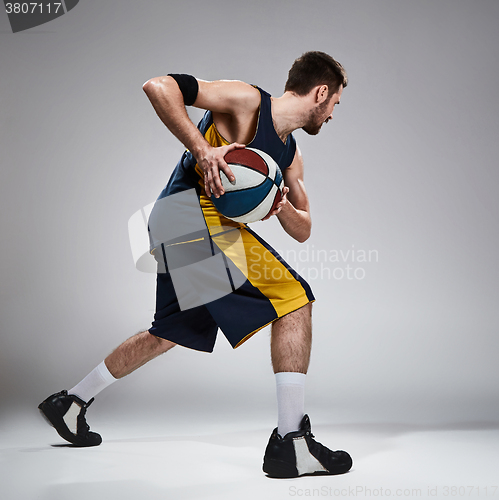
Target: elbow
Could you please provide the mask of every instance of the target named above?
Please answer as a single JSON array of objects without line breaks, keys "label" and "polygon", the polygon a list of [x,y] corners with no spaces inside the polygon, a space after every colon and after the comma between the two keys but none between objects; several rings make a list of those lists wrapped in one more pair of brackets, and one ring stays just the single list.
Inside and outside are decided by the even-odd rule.
[{"label": "elbow", "polygon": [[144,83],[142,87],[143,91],[147,94],[146,95],[150,96],[157,90],[158,84],[158,78],[152,78]]},{"label": "elbow", "polygon": [[161,93],[169,92],[172,87],[170,87],[175,81],[171,77],[168,76],[164,77],[156,77],[152,78],[144,83],[142,87],[145,93],[149,96],[157,95]]},{"label": "elbow", "polygon": [[300,229],[301,229],[297,235],[296,239],[299,243],[303,243],[309,239],[311,235],[311,229],[312,225],[311,220],[309,215],[308,219],[305,224],[302,225]]},{"label": "elbow", "polygon": [[299,233],[301,234],[296,235],[295,239],[300,243],[303,243],[309,239],[311,235],[311,227],[310,227],[305,230],[301,232]]},{"label": "elbow", "polygon": [[144,91],[150,100],[155,100],[160,99],[166,96],[177,95],[175,94],[181,95],[180,90],[176,82],[172,77],[168,76],[162,77],[155,77],[145,82],[142,87]]}]

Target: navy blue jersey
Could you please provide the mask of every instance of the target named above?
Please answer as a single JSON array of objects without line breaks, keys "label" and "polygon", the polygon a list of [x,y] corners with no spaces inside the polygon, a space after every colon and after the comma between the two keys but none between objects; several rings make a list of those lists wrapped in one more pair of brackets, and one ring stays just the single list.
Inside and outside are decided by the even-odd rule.
[{"label": "navy blue jersey", "polygon": [[[284,143],[278,136],[273,124],[271,109],[271,95],[256,86],[261,95],[261,101],[256,132],[252,140],[247,146],[264,151],[271,156],[283,171],[292,163],[296,149],[296,141],[291,133]],[[159,198],[195,187],[200,195],[204,188],[204,174],[197,164],[195,159],[189,151],[185,151],[171,176],[167,185],[161,193]],[[213,121],[212,111],[207,111],[197,127],[211,146],[217,147],[230,144],[218,131]]]},{"label": "navy blue jersey", "polygon": [[[180,288],[173,270],[166,264],[165,245],[161,245],[167,271],[157,275],[156,311],[150,333],[184,346],[203,351],[212,352],[219,327],[234,348],[239,346],[261,329],[279,318],[315,300],[308,283],[291,268],[275,250],[244,224],[226,218],[218,211],[204,189],[204,174],[189,151],[185,151],[161,194],[159,199],[185,191],[195,189],[199,203],[201,222],[207,227],[202,236],[185,228],[182,245],[186,245],[186,249],[180,247],[177,240],[171,246],[183,254],[199,256],[203,269],[213,267],[224,284],[228,275],[232,291],[215,300],[207,300],[195,307],[184,309],[182,305],[183,296],[179,298]],[[295,156],[296,144],[291,133],[284,143],[277,134],[273,125],[270,94],[256,87],[262,95],[257,126],[254,137],[247,146],[264,151],[271,156],[283,171],[290,166]],[[211,111],[207,111],[197,127],[212,146],[217,147],[230,144],[216,129]],[[200,293],[204,283],[194,279],[187,281],[185,296],[189,298],[193,294]],[[178,206],[178,214],[169,214],[169,219],[185,220],[185,215],[180,217],[181,212],[190,213],[185,206]],[[222,252],[225,263],[219,274],[213,262]],[[182,278],[188,272],[186,268],[181,268]],[[232,244],[237,239],[238,245]]]}]

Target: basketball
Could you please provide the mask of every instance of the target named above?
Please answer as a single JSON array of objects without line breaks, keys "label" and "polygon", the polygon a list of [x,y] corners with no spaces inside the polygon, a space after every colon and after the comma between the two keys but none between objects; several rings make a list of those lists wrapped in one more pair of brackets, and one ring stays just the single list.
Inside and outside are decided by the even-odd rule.
[{"label": "basketball", "polygon": [[281,199],[284,183],[280,168],[270,155],[260,150],[251,148],[232,150],[224,157],[235,177],[235,181],[231,183],[223,171],[220,171],[220,177],[225,193],[218,198],[211,198],[216,208],[226,217],[237,222],[248,223],[262,220],[274,209]]}]

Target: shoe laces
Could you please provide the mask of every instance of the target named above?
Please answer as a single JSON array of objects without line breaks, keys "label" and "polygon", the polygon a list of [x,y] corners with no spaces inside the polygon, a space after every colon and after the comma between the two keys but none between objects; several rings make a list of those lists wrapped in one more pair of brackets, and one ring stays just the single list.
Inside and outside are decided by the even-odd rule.
[{"label": "shoe laces", "polygon": [[77,434],[82,436],[86,436],[89,432],[90,428],[86,421],[85,417],[87,408],[89,407],[94,400],[94,398],[93,398],[87,403],[86,403],[82,406],[80,411],[77,417]]}]

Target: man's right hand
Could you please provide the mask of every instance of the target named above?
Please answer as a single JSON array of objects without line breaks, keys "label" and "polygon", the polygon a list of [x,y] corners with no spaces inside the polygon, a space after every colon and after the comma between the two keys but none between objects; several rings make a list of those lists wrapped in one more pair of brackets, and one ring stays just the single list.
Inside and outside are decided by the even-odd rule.
[{"label": "man's right hand", "polygon": [[235,177],[224,158],[227,153],[233,150],[244,148],[244,144],[233,143],[229,145],[218,147],[212,147],[208,145],[197,157],[198,164],[204,173],[204,178],[205,190],[208,197],[212,194],[217,198],[224,194],[224,190],[220,178],[220,169],[224,172],[230,182],[234,181]]},{"label": "man's right hand", "polygon": [[[217,198],[225,193],[220,178],[220,169],[224,172],[231,182],[235,179],[233,174],[223,158],[228,152],[246,146],[235,142],[229,145],[214,148],[207,141],[188,116],[181,91],[176,81],[170,76],[151,78],[142,86],[161,120],[173,134],[194,156],[204,175],[205,190],[208,197],[214,194]],[[242,82],[234,81],[222,81],[208,82],[198,79],[199,89],[194,106],[203,109],[210,110],[221,117],[238,117],[239,129],[244,121],[247,125],[252,119],[256,118],[260,104],[260,92],[254,87]],[[244,137],[248,137],[248,143],[254,135],[254,130],[246,128],[246,132],[238,139],[245,141]],[[226,131],[226,137],[231,141],[231,135]]]}]

